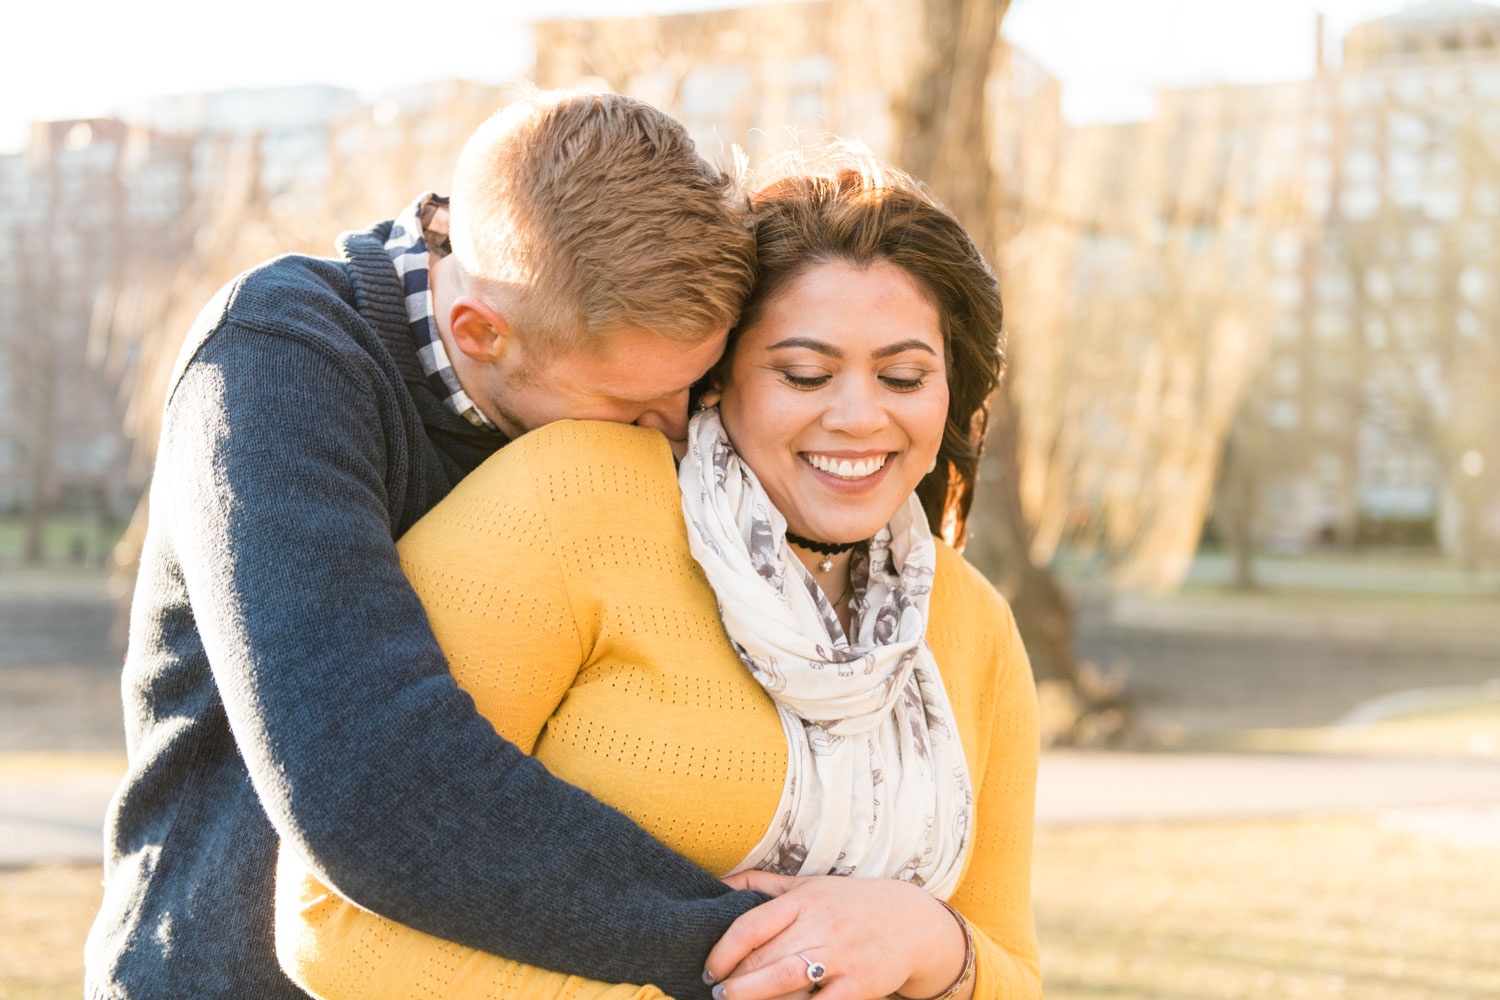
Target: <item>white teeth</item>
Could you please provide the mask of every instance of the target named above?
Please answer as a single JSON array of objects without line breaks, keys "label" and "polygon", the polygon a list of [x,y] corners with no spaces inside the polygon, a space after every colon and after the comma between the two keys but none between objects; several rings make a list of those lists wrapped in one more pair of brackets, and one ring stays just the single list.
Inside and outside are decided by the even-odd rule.
[{"label": "white teeth", "polygon": [[808,453],[803,456],[815,468],[841,478],[852,479],[864,478],[880,470],[888,457],[883,454],[855,461]]}]

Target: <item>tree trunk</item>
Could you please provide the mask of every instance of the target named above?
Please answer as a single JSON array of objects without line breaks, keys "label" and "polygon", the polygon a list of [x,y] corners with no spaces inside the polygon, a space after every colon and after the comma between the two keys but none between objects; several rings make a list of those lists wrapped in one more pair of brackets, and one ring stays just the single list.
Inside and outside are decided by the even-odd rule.
[{"label": "tree trunk", "polygon": [[[23,563],[28,566],[39,566],[46,561],[45,537],[49,514],[55,432],[53,419],[57,389],[59,360],[56,355],[54,310],[56,267],[49,245],[18,255],[19,293],[22,299],[21,315],[26,333],[12,343],[11,370],[14,376],[17,440],[25,459],[26,502],[24,524]],[[55,208],[55,182],[48,202]]]},{"label": "tree trunk", "polygon": [[30,493],[26,510],[23,561],[26,566],[40,566],[46,562],[46,549],[45,540],[49,511],[48,482],[50,478],[50,442],[33,437],[30,443],[32,451],[27,464]]},{"label": "tree trunk", "polygon": [[1254,527],[1259,489],[1257,470],[1257,456],[1252,456],[1242,441],[1243,431],[1238,434],[1233,433],[1226,444],[1221,486],[1217,499],[1217,506],[1221,516],[1217,520],[1234,563],[1234,584],[1237,589],[1248,590],[1257,586],[1254,570]]},{"label": "tree trunk", "polygon": [[48,285],[43,285],[39,290],[28,289],[22,293],[32,298],[30,313],[33,319],[27,338],[31,364],[20,369],[30,388],[21,393],[27,411],[21,425],[27,428],[26,436],[28,497],[26,512],[24,563],[29,566],[41,566],[47,559],[45,539],[50,512],[56,430],[55,415],[59,360],[56,353],[55,321],[43,304],[48,297]]},{"label": "tree trunk", "polygon": [[[919,54],[907,88],[894,93],[895,163],[927,183],[964,225],[993,266],[1007,235],[999,231],[1005,216],[1003,184],[990,161],[991,117],[985,104],[986,87],[1000,49],[999,29],[1009,0],[919,0],[926,37],[909,40]],[[1001,569],[997,582],[1012,604],[1038,680],[1060,681],[1077,690],[1078,676],[1072,645],[1072,615],[1069,603],[1047,567],[1036,565],[1030,557],[1032,531],[1024,516],[1019,490],[1018,415],[1009,387],[1018,374],[1013,367],[993,401],[982,501],[986,544]]]},{"label": "tree trunk", "polygon": [[1012,379],[1008,374],[993,401],[984,470],[984,527],[975,540],[984,549],[988,565],[999,567],[996,584],[1007,596],[1015,614],[1037,679],[1063,682],[1076,691],[1080,687],[1072,640],[1072,607],[1048,569],[1033,562],[1029,554],[1033,531],[1025,518],[1020,496],[1018,415],[1010,391]]}]

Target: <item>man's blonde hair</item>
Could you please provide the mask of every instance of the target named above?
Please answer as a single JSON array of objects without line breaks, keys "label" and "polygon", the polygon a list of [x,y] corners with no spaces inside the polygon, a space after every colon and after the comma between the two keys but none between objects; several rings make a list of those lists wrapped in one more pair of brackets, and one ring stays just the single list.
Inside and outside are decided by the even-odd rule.
[{"label": "man's blonde hair", "polygon": [[538,90],[497,113],[472,135],[457,161],[451,195],[451,242],[467,291],[485,296],[539,354],[589,347],[597,337],[639,326],[680,342],[697,343],[733,324],[755,279],[754,239],[745,222],[745,198],[733,180],[699,156],[683,126],[658,109],[622,95]]}]

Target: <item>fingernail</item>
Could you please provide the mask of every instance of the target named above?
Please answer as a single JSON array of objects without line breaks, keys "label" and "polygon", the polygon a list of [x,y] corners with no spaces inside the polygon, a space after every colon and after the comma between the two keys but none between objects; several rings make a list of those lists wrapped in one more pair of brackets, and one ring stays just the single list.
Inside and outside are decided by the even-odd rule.
[{"label": "fingernail", "polygon": [[717,980],[714,974],[709,969],[705,968],[702,974],[702,981],[707,985],[711,986],[715,984]]},{"label": "fingernail", "polygon": [[726,1000],[726,990],[725,985],[721,983],[712,987],[711,994],[714,1000]]}]

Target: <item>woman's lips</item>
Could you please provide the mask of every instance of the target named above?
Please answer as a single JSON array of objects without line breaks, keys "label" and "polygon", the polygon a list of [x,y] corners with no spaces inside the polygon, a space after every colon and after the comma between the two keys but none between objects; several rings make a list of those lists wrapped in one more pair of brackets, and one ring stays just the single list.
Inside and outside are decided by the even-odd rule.
[{"label": "woman's lips", "polygon": [[820,472],[845,481],[856,481],[868,478],[881,470],[892,453],[881,452],[855,457],[834,455],[822,453],[801,453],[801,458],[808,464]]},{"label": "woman's lips", "polygon": [[[840,493],[857,494],[874,488],[883,482],[894,466],[890,460],[897,453],[883,452],[856,456],[835,456],[824,453],[804,453],[798,454],[804,466],[815,479],[826,487]],[[850,471],[849,475],[841,474],[846,462]],[[861,476],[855,470],[862,464],[865,471]]]}]

